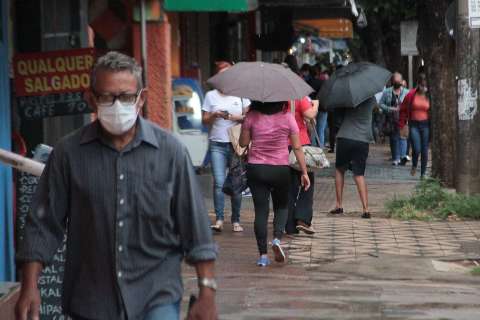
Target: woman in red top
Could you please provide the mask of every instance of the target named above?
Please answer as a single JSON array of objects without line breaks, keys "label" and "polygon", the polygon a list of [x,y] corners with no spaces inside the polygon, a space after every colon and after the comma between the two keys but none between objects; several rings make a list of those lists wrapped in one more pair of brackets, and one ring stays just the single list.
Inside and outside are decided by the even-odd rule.
[{"label": "woman in red top", "polygon": [[400,109],[399,128],[402,129],[408,122],[410,133],[410,138],[413,150],[412,165],[411,175],[415,177],[419,155],[421,155],[421,177],[425,177],[428,162],[430,118],[429,114],[430,106],[430,101],[428,95],[428,88],[425,74],[420,74],[417,83],[417,88],[411,90],[404,100]]},{"label": "woman in red top", "polygon": [[[287,234],[295,234],[302,231],[308,234],[314,234],[315,232],[311,225],[313,214],[314,180],[314,174],[309,171],[308,175],[312,186],[307,190],[302,189],[300,182],[301,172],[291,168],[291,182],[289,198],[289,207],[288,218],[286,226],[286,230]],[[309,97],[305,97],[300,100],[295,100],[294,109],[289,102],[289,110],[295,109],[295,119],[299,129],[299,133],[300,141],[302,146],[311,145],[310,139],[306,122],[306,119],[310,120],[315,119],[318,112],[318,104],[313,104]]]},{"label": "woman in red top", "polygon": [[[308,173],[309,178],[312,186],[307,190],[303,190],[301,186],[301,172],[291,169],[291,179],[289,197],[289,203],[288,218],[285,230],[287,234],[295,234],[302,231],[308,234],[316,233],[311,226],[313,214],[314,180],[314,173]],[[299,128],[299,135],[302,146],[311,144],[305,119],[315,119],[318,112],[318,104],[314,105],[308,96],[296,101],[295,99],[294,106],[289,101],[289,111],[294,109],[295,119]],[[288,55],[283,62],[294,72],[300,74],[296,57],[292,55]]]}]

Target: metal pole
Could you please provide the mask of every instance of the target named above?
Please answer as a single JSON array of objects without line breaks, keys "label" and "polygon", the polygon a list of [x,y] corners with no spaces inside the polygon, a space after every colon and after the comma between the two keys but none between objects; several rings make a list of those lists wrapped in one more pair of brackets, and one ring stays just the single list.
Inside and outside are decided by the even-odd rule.
[{"label": "metal pole", "polygon": [[408,84],[409,88],[413,88],[413,57],[412,55],[408,55]]},{"label": "metal pole", "polygon": [[0,161],[21,171],[23,171],[36,176],[41,176],[42,173],[45,166],[44,164],[30,159],[14,153],[0,148]]},{"label": "metal pole", "polygon": [[457,166],[456,164],[457,176],[456,187],[459,192],[467,194],[480,194],[480,119],[478,115],[478,103],[480,48],[480,29],[471,28],[469,22],[469,0],[458,0],[456,53],[457,63],[457,87],[458,109],[457,142]]},{"label": "metal pole", "polygon": [[[143,79],[144,87],[147,88],[148,86],[148,70],[147,55],[148,57],[147,50],[147,36],[146,21],[145,4],[145,0],[141,0],[140,3],[141,28],[141,62],[143,70]],[[147,102],[144,103],[143,110],[143,116],[148,119],[148,111]]]}]

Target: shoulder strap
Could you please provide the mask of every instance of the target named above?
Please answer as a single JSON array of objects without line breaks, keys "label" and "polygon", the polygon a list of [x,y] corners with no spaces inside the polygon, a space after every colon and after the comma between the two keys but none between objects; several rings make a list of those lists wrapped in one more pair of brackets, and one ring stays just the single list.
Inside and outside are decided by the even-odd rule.
[{"label": "shoulder strap", "polygon": [[295,117],[295,100],[290,100],[290,106],[291,112]]}]

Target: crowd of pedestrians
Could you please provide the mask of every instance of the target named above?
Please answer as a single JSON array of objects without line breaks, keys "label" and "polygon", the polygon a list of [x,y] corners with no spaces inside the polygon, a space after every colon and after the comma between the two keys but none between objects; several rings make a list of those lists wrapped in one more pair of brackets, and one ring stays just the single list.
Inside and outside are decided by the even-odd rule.
[{"label": "crowd of pedestrians", "polygon": [[[316,233],[312,226],[315,176],[312,169],[317,159],[305,151],[315,147],[328,164],[320,148],[326,148],[326,133],[329,132],[329,151],[336,153],[335,167],[336,205],[331,214],[343,214],[343,193],[346,170],[352,171],[362,206],[362,218],[371,219],[365,175],[370,143],[374,141],[374,115],[384,114],[383,134],[389,134],[393,165],[407,164],[409,140],[413,151],[411,175],[415,175],[420,157],[422,178],[426,174],[429,143],[429,101],[426,77],[420,73],[416,88],[408,91],[399,72],[392,75],[390,87],[384,90],[377,105],[374,95],[383,88],[391,74],[387,70],[368,63],[350,64],[331,73],[323,66],[298,66],[295,57],[288,55],[283,64],[245,63],[234,73],[229,72],[237,67],[225,61],[217,63],[215,89],[208,92],[204,101],[202,119],[209,128],[209,151],[213,168],[215,221],[211,226],[204,200],[187,149],[170,134],[142,117],[141,113],[146,97],[141,68],[134,59],[118,52],[109,52],[99,58],[92,71],[91,86],[84,96],[97,115],[96,120],[60,140],[51,154],[39,183],[37,193],[25,225],[25,237],[17,253],[17,260],[22,269],[22,289],[17,305],[17,319],[38,319],[40,302],[39,276],[44,266],[48,264],[67,233],[67,247],[62,298],[64,312],[74,319],[179,319],[182,296],[181,263],[184,259],[196,269],[199,289],[198,299],[189,308],[187,319],[217,319],[215,292],[217,288],[214,269],[217,251],[211,231],[224,231],[225,185],[235,162],[240,174],[230,181],[242,185],[242,191],[231,194],[231,219],[233,232],[245,231],[240,222],[242,192],[248,185],[252,194],[255,212],[254,228],[259,256],[256,265],[265,267],[272,263],[268,257],[268,225],[271,200],[273,204],[273,237],[270,244],[276,263],[287,261],[281,240],[285,234]],[[366,86],[351,87],[352,78]],[[233,141],[246,151],[240,154],[233,146]],[[228,90],[221,89],[221,82],[234,85]],[[247,154],[246,170],[242,170],[242,157]],[[249,94],[232,94],[240,87]],[[233,133],[235,127],[241,127],[238,138]],[[369,83],[362,78],[378,80]]]},{"label": "crowd of pedestrians", "polygon": [[[271,245],[277,262],[283,262],[285,257],[281,244],[282,234],[294,235],[302,232],[311,235],[316,232],[312,225],[314,211],[315,173],[306,169],[301,147],[315,145],[336,154],[335,167],[336,206],[329,213],[333,215],[344,214],[343,197],[346,170],[352,171],[362,207],[362,218],[371,218],[368,201],[368,191],[365,175],[370,143],[379,142],[379,134],[389,138],[392,166],[406,165],[412,159],[411,175],[415,175],[419,157],[421,158],[421,177],[427,173],[429,130],[427,87],[425,75],[420,74],[417,87],[409,91],[401,74],[397,72],[392,74],[387,87],[375,96],[369,96],[353,107],[328,108],[317,100],[324,83],[330,79],[332,72],[322,65],[311,66],[306,63],[299,68],[295,57],[288,54],[283,64],[309,84],[313,90],[311,94],[302,98],[269,103],[238,98],[226,96],[216,90],[208,92],[204,105],[204,123],[210,126],[210,148],[214,181],[214,198],[216,221],[211,228],[216,231],[221,231],[223,227],[224,196],[222,189],[232,149],[229,143],[227,129],[243,123],[239,145],[248,148],[247,181],[252,194],[255,211],[254,227],[260,256],[257,262],[258,266],[266,266],[270,264],[267,254],[267,227],[270,198],[273,203],[273,238]],[[232,219],[233,231],[240,232],[244,230],[239,223],[242,194],[232,197]],[[289,167],[289,153],[292,149],[295,153],[302,170]],[[222,62],[221,72],[232,65]],[[336,66],[334,70],[340,70],[343,66]],[[408,155],[411,148],[414,156]]]}]

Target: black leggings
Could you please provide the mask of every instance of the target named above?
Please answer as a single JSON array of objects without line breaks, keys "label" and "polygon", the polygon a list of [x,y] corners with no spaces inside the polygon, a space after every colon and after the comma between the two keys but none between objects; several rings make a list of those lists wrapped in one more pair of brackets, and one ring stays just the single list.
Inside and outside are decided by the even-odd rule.
[{"label": "black leggings", "polygon": [[247,171],[248,184],[252,194],[255,211],[255,217],[254,228],[259,252],[262,254],[267,254],[267,243],[269,208],[270,194],[273,202],[274,217],[273,224],[274,228],[273,237],[281,240],[287,220],[288,210],[289,187],[291,174],[288,166],[265,165],[255,164],[248,164]]}]

